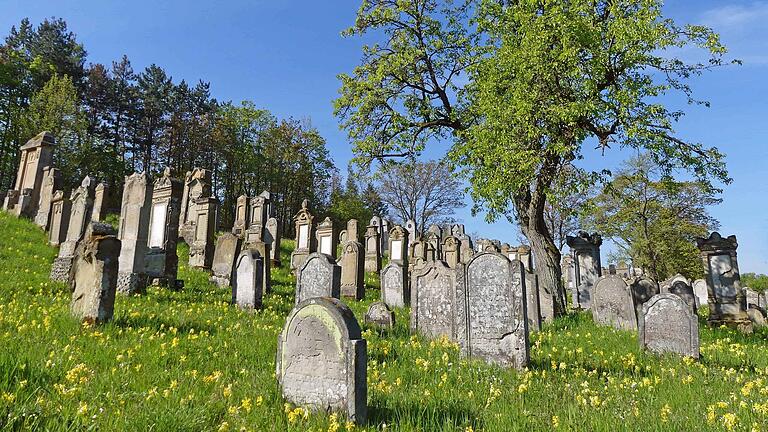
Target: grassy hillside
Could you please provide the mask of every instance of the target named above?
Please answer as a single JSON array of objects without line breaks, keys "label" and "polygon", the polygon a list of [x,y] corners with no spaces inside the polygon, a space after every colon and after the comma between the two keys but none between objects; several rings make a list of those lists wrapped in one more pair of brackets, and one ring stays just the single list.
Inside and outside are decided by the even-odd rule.
[{"label": "grassy hillside", "polygon": [[[658,358],[638,351],[636,335],[595,326],[587,314],[572,314],[532,335],[532,366],[525,372],[510,371],[460,359],[455,344],[410,336],[407,329],[407,310],[397,310],[397,327],[391,334],[381,335],[367,328],[364,334],[369,346],[369,424],[356,427],[335,416],[309,415],[282,402],[274,373],[276,338],[293,303],[293,280],[283,268],[273,272],[274,293],[265,299],[265,309],[251,314],[229,305],[230,292],[207,283],[207,274],[186,268],[186,249],[181,247],[180,277],[187,282],[182,293],[153,288],[145,297],[118,297],[114,322],[100,327],[83,326],[68,316],[69,293],[64,285],[50,282],[47,277],[56,250],[46,246],[44,234],[30,223],[0,213],[0,430],[36,429],[61,430],[317,431],[370,430],[404,431],[619,430],[768,430],[768,338],[765,333],[744,336],[728,330],[701,328],[702,361],[695,362],[674,357]],[[379,297],[376,278],[368,275],[369,288],[364,302],[348,302],[361,322],[367,305]],[[283,242],[284,263],[288,260],[290,242]]]}]

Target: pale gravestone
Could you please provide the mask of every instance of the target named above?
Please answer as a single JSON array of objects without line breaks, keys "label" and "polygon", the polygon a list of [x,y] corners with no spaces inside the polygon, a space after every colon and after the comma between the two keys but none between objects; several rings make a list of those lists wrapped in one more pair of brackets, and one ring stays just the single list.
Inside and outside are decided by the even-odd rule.
[{"label": "pale gravestone", "polygon": [[71,202],[65,195],[63,191],[58,190],[54,192],[51,203],[51,216],[49,238],[49,244],[52,246],[58,246],[66,240],[66,234],[68,230],[69,222],[71,211]]},{"label": "pale gravestone", "polygon": [[494,242],[488,239],[480,239],[477,241],[476,248],[477,252],[480,253],[484,252],[499,253],[501,249],[495,245]]},{"label": "pale gravestone", "polygon": [[194,168],[192,172],[187,172],[185,178],[177,224],[178,230],[178,236],[182,237],[188,244],[194,240],[195,234],[195,227],[197,216],[197,211],[196,207],[199,199],[206,198],[211,196],[211,187],[212,175],[210,171],[202,168]]},{"label": "pale gravestone", "polygon": [[114,306],[117,284],[118,260],[121,244],[117,238],[115,230],[109,225],[98,223],[90,223],[77,249],[77,257],[73,266],[73,275],[71,288],[73,292],[70,308],[72,315],[80,320],[91,323],[102,323],[111,320],[114,310]]},{"label": "pale gravestone", "polygon": [[53,194],[62,187],[62,176],[59,169],[46,167],[44,170],[44,177],[41,186],[37,213],[35,217],[35,224],[48,232],[50,228],[50,223]]},{"label": "pale gravestone", "polygon": [[577,236],[567,236],[566,241],[572,251],[575,272],[574,277],[574,281],[576,288],[574,291],[573,302],[574,307],[584,309],[589,309],[592,301],[590,297],[593,287],[602,274],[600,252],[600,247],[602,243],[602,239],[600,235],[580,231]]},{"label": "pale gravestone", "polygon": [[236,199],[235,220],[233,224],[232,233],[240,238],[244,238],[246,229],[248,228],[249,214],[249,197],[246,195],[241,195]]},{"label": "pale gravestone", "polygon": [[381,259],[380,242],[378,226],[374,225],[370,225],[366,228],[365,237],[365,261],[364,268],[366,272],[378,272],[381,268]]},{"label": "pale gravestone", "polygon": [[[243,243],[243,249],[249,249],[258,252],[261,257],[268,257],[270,254],[270,245],[264,242],[264,237],[262,224],[260,222],[252,220],[246,232],[245,239]],[[268,259],[263,261],[263,276],[262,280],[263,284],[263,292],[267,294],[271,293],[271,260]]]},{"label": "pale gravestone", "polygon": [[251,309],[261,309],[263,296],[264,259],[258,252],[246,249],[239,254],[237,261],[232,293],[233,303],[242,308]]},{"label": "pale gravestone", "polygon": [[612,326],[617,329],[637,331],[637,318],[632,295],[629,287],[623,279],[616,275],[609,275],[600,278],[595,285],[591,296],[592,302],[591,308],[594,321],[599,324]]},{"label": "pale gravestone", "polygon": [[341,266],[341,296],[360,300],[364,298],[365,294],[364,267],[364,256],[363,245],[357,241],[358,236],[357,231],[357,220],[351,219],[347,224],[346,234],[348,239],[342,245],[342,254],[337,263]]},{"label": "pale gravestone", "polygon": [[166,168],[162,176],[155,180],[153,187],[152,206],[150,214],[150,226],[147,252],[145,262],[145,268],[147,273],[148,281],[175,289],[180,288],[183,282],[177,280],[178,270],[178,263],[177,246],[179,229],[178,225],[180,206],[182,199],[182,182],[172,177],[170,168]]},{"label": "pale gravestone", "polygon": [[307,257],[298,272],[295,299],[296,305],[307,299],[318,297],[325,297],[340,298],[340,289],[341,269],[331,257],[325,254],[314,252]]},{"label": "pale gravestone", "polygon": [[153,185],[148,175],[143,172],[125,177],[121,208],[119,235],[122,244],[119,260],[118,283],[117,291],[129,294],[141,292],[145,289],[147,284],[145,266],[146,255],[148,248],[148,242]]},{"label": "pale gravestone", "polygon": [[457,238],[452,236],[448,236],[443,243],[442,249],[443,255],[443,259],[448,265],[450,267],[456,269],[461,262],[460,253],[460,244]]},{"label": "pale gravestone", "polygon": [[468,235],[463,235],[462,237],[458,237],[460,242],[460,257],[462,264],[466,264],[474,256],[474,252],[472,240]]},{"label": "pale gravestone", "polygon": [[212,275],[209,280],[220,287],[226,287],[232,284],[235,262],[239,255],[242,244],[241,238],[232,233],[224,233],[217,238],[212,267]]},{"label": "pale gravestone", "polygon": [[410,305],[410,287],[408,283],[408,275],[402,266],[395,262],[391,262],[380,272],[381,292],[381,300],[388,305],[392,307],[404,307]]},{"label": "pale gravestone", "polygon": [[736,253],[738,245],[735,235],[724,238],[717,232],[713,232],[709,238],[697,238],[696,241],[706,270],[710,313],[708,321],[713,326],[727,325],[745,332],[752,332],[752,327],[751,319],[747,316],[746,303],[742,289]]},{"label": "pale gravestone", "polygon": [[308,202],[305,198],[302,203],[302,207],[294,218],[295,228],[296,232],[295,237],[296,246],[291,256],[291,269],[297,271],[303,264],[309,254],[315,251],[315,239],[312,231],[314,217],[310,212],[308,208]]},{"label": "pale gravestone", "polygon": [[218,206],[218,199],[211,197],[203,197],[196,200],[193,209],[190,209],[195,213],[190,216],[194,221],[193,230],[188,234],[187,239],[190,245],[189,252],[189,266],[193,268],[210,269],[212,264],[214,249],[214,235],[216,228],[216,213]]},{"label": "pale gravestone", "polygon": [[691,309],[695,316],[696,312],[696,302],[694,293],[692,287],[684,280],[677,280],[668,288],[667,292],[679,296]]},{"label": "pale gravestone", "polygon": [[392,226],[390,222],[386,219],[382,219],[380,229],[380,240],[381,244],[380,249],[382,252],[382,256],[389,256],[389,232]]},{"label": "pale gravestone", "polygon": [[699,333],[697,317],[683,299],[673,294],[657,294],[644,304],[639,322],[639,341],[642,348],[659,354],[672,353],[699,359]]},{"label": "pale gravestone", "polygon": [[541,330],[542,323],[541,300],[540,290],[538,282],[538,276],[534,273],[530,273],[524,270],[526,291],[526,315],[528,319],[529,331],[537,331]]},{"label": "pale gravestone", "polygon": [[66,282],[70,281],[72,268],[75,257],[75,253],[78,243],[82,238],[90,220],[93,201],[94,186],[91,178],[86,176],[82,182],[80,187],[73,191],[70,198],[71,204],[71,212],[65,241],[61,243],[58,255],[52,266],[50,278],[55,281]]},{"label": "pale gravestone", "polygon": [[708,297],[707,284],[704,279],[698,279],[693,282],[693,288],[697,303],[697,307],[704,306],[708,304]]},{"label": "pale gravestone", "polygon": [[335,260],[337,257],[337,241],[338,237],[335,233],[335,229],[332,220],[327,216],[317,227],[316,232],[318,248],[318,252],[328,255]]},{"label": "pale gravestone", "polygon": [[518,260],[513,262],[499,253],[481,253],[472,258],[463,270],[465,274],[464,280],[458,282],[456,299],[458,300],[456,319],[457,336],[464,355],[481,359],[488,363],[520,369],[527,367],[529,360],[529,348],[524,268]]},{"label": "pale gravestone", "polygon": [[397,224],[390,230],[389,237],[389,244],[388,248],[390,252],[389,262],[398,264],[402,267],[407,267],[408,263],[408,244],[409,232]]},{"label": "pale gravestone", "polygon": [[327,298],[311,298],[298,304],[291,312],[278,339],[276,362],[276,376],[286,401],[312,411],[329,411],[340,412],[356,423],[365,423],[367,414],[367,342],[362,338],[360,327],[351,310],[338,300]]},{"label": "pale gravestone", "polygon": [[660,293],[666,293],[670,292],[670,288],[678,281],[682,282],[688,285],[691,285],[691,281],[679,273],[675,275],[664,281],[660,285]]},{"label": "pale gravestone", "polygon": [[380,329],[392,329],[395,324],[395,313],[383,302],[374,302],[369,307],[365,315],[365,322],[374,326]]},{"label": "pale gravestone", "polygon": [[758,292],[748,287],[744,287],[746,288],[743,288],[746,301],[747,308],[748,308],[753,305],[755,306],[759,306],[759,296]]},{"label": "pale gravestone", "polygon": [[272,217],[266,221],[264,235],[268,238],[270,245],[270,257],[272,266],[277,267],[281,267],[281,259],[280,255],[281,243],[281,239],[279,227],[277,219]]},{"label": "pale gravestone", "polygon": [[[42,132],[30,140],[20,148],[20,160],[15,185],[15,193],[9,192],[6,197],[7,205],[5,209],[16,215],[32,219],[37,215],[41,189],[44,177],[44,168],[52,166],[53,156],[53,148],[55,144],[55,138],[49,132]],[[13,204],[10,208],[7,206]]]},{"label": "pale gravestone", "polygon": [[450,268],[443,262],[438,260],[426,263],[424,267],[414,271],[413,277],[414,281],[414,287],[411,292],[411,317],[410,324],[412,333],[417,333],[429,338],[438,338],[443,336],[453,340],[457,340],[456,318],[457,312],[456,305],[457,285],[463,269],[459,272]]},{"label": "pale gravestone", "polygon": [[103,221],[106,215],[105,200],[108,195],[108,186],[105,182],[101,182],[96,186],[94,196],[94,201],[91,220],[94,221],[99,222]]},{"label": "pale gravestone", "polygon": [[408,234],[408,248],[409,250],[411,245],[417,240],[418,235],[415,220],[409,219],[406,223],[404,227]]},{"label": "pale gravestone", "polygon": [[631,281],[630,288],[636,313],[638,317],[642,314],[642,307],[652,297],[660,293],[659,287],[655,281],[647,277],[640,277]]}]

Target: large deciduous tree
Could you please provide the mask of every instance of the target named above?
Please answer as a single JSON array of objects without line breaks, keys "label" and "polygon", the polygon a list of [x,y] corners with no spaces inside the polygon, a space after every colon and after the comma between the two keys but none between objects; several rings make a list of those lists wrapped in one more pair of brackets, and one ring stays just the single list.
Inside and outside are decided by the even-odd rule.
[{"label": "large deciduous tree", "polygon": [[[561,279],[560,252],[543,215],[554,183],[562,169],[585,156],[584,147],[597,145],[605,151],[612,147],[644,149],[665,173],[682,167],[703,181],[730,181],[720,151],[678,137],[673,126],[684,112],[668,108],[659,98],[671,93],[680,93],[691,103],[704,103],[694,99],[687,79],[724,63],[725,48],[711,29],[700,26],[681,26],[663,16],[661,0],[575,0],[571,1],[521,0],[509,2],[490,0],[443,6],[432,0],[387,1],[363,1],[355,24],[347,33],[383,35],[384,41],[365,46],[362,62],[351,75],[341,75],[341,96],[336,102],[336,111],[354,144],[359,160],[366,162],[390,156],[417,153],[431,140],[448,136],[454,141],[449,156],[469,180],[476,210],[484,210],[490,220],[503,216],[518,223],[534,252],[542,287],[554,293],[556,314],[565,311],[565,296]],[[708,55],[703,63],[675,57],[686,46],[698,47]]]}]

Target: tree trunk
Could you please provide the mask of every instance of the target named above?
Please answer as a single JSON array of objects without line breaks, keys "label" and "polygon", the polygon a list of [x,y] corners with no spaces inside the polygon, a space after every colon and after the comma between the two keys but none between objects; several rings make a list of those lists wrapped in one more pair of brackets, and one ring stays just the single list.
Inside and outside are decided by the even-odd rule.
[{"label": "tree trunk", "polygon": [[539,286],[540,291],[543,291],[553,298],[554,313],[555,317],[564,315],[566,312],[565,289],[562,282],[561,255],[554,242],[546,232],[542,233],[533,223],[533,226],[522,226],[523,233],[529,241],[536,265],[536,272],[538,276]]}]

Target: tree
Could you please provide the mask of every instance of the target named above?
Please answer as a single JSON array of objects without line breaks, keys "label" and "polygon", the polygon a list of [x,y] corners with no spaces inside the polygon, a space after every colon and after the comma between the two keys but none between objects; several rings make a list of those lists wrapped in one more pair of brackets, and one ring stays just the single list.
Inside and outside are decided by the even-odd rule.
[{"label": "tree", "polygon": [[678,273],[693,279],[703,276],[700,254],[695,245],[695,237],[707,237],[708,233],[719,228],[719,223],[707,212],[707,207],[721,202],[712,188],[700,181],[677,181],[667,176],[648,154],[641,154],[630,159],[597,196],[590,200],[582,220],[582,225],[602,233],[616,243],[619,252],[615,258],[626,260],[655,280],[660,281]]},{"label": "tree", "polygon": [[403,225],[409,218],[416,222],[417,229],[424,231],[429,225],[453,222],[452,216],[457,208],[465,207],[462,184],[451,171],[448,165],[440,161],[411,161],[403,164],[391,164],[383,166],[377,175],[379,179],[377,187],[382,202],[392,209],[394,218]]},{"label": "tree", "polygon": [[751,273],[745,273],[740,276],[741,280],[741,285],[744,287],[748,287],[756,291],[760,292],[768,290],[768,275]]},{"label": "tree", "polygon": [[[559,172],[584,156],[583,147],[595,143],[606,152],[614,142],[621,148],[646,149],[663,170],[687,169],[703,181],[729,181],[721,152],[677,137],[673,125],[684,112],[667,108],[657,98],[672,93],[681,93],[691,103],[704,103],[694,99],[687,79],[722,64],[726,50],[712,30],[701,26],[681,26],[663,16],[661,0],[577,0],[566,2],[543,2],[539,0],[467,2],[459,7],[438,7],[434,0],[394,1],[364,1],[350,34],[383,33],[384,42],[364,47],[362,63],[351,76],[341,75],[341,96],[336,102],[336,111],[355,146],[356,153],[363,162],[420,151],[431,139],[451,136],[453,143],[448,157],[469,181],[474,211],[485,210],[489,221],[503,216],[518,224],[531,245],[537,263],[540,283],[555,294],[555,314],[565,311],[565,292],[561,281],[560,254],[544,216],[547,199]],[[709,55],[705,63],[686,62],[670,51],[689,46],[699,47]],[[458,87],[456,78],[465,77],[466,86]]]}]

